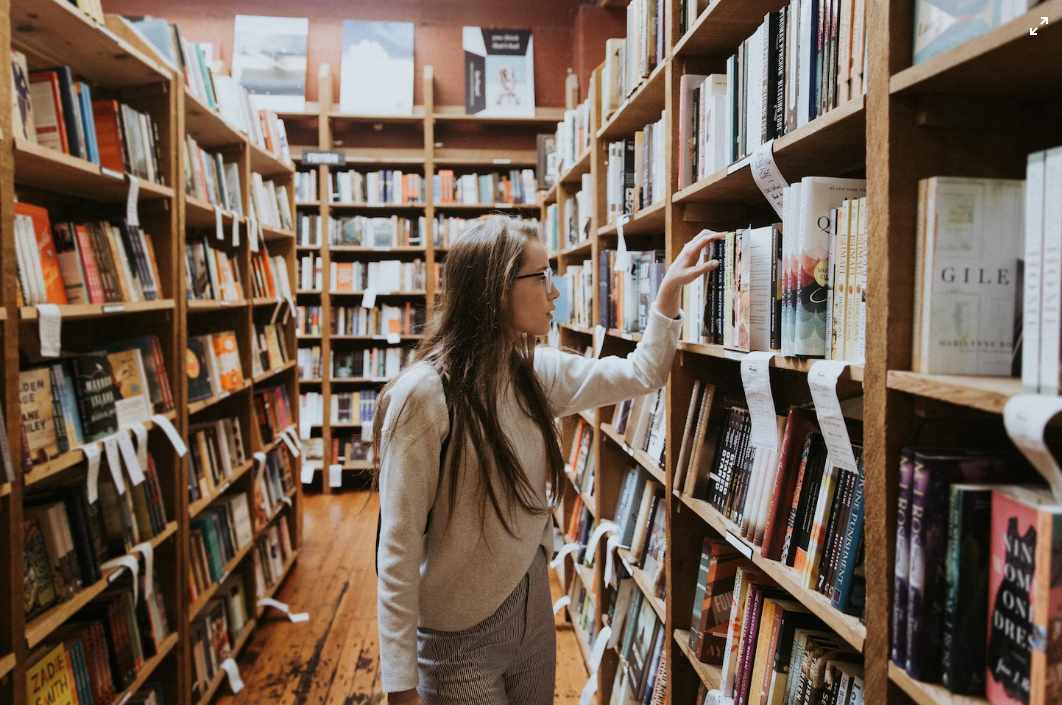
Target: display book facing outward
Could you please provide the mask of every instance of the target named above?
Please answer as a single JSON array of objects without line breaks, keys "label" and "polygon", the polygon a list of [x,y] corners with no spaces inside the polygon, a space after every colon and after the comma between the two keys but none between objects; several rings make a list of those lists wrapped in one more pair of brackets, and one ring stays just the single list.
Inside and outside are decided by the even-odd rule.
[{"label": "display book facing outward", "polygon": [[[255,597],[274,594],[298,553],[301,496],[286,443],[262,439],[263,427],[230,396],[294,393],[294,319],[279,315],[274,288],[266,305],[263,275],[251,262],[252,222],[255,248],[290,278],[295,244],[285,233],[284,213],[295,210],[287,195],[270,204],[250,188],[285,185],[292,194],[291,168],[284,165],[276,117],[257,115],[242,124],[207,96],[193,97],[196,75],[183,72],[188,54],[168,56],[123,18],[98,14],[99,29],[86,25],[78,9],[50,0],[31,9],[48,31],[14,35],[11,48],[12,108],[0,122],[12,171],[6,203],[19,202],[1,255],[17,274],[2,289],[8,323],[4,339],[11,385],[0,406],[8,421],[3,439],[3,516],[21,525],[22,544],[7,569],[27,597],[25,605],[11,605],[3,589],[0,604],[19,613],[2,643],[26,642],[19,655],[0,653],[3,701],[34,702],[63,681],[66,695],[81,702],[192,703],[211,696],[221,686],[216,663],[243,646],[260,612]],[[217,291],[242,280],[248,292],[186,300],[181,296],[186,230],[189,241],[205,241],[227,256],[226,269],[206,275]],[[188,367],[184,343],[187,331],[216,341],[218,391],[190,406],[180,374]],[[222,584],[201,582],[200,603],[188,592],[196,565],[189,532],[213,522],[203,558],[231,557]],[[61,48],[47,39],[50,33],[100,33],[89,45]],[[227,389],[230,367],[245,375],[242,388]],[[181,619],[194,622],[191,649],[185,649]],[[294,412],[271,416],[273,434],[281,418],[293,428],[298,420]],[[192,660],[193,683],[181,677],[186,652]],[[232,484],[243,473],[254,474],[253,486]],[[216,434],[197,438],[190,426]],[[263,463],[252,460],[258,450],[267,452]],[[11,20],[27,9],[15,3]],[[49,335],[58,318],[61,334]]]}]

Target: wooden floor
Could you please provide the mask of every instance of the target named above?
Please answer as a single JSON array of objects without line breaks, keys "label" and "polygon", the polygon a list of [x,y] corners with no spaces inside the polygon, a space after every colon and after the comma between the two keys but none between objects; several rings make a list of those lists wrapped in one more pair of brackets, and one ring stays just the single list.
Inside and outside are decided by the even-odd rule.
[{"label": "wooden floor", "polygon": [[[245,687],[236,697],[226,691],[216,700],[225,705],[291,705],[300,704],[343,705],[385,703],[380,684],[376,601],[376,582],[373,554],[378,505],[376,497],[365,492],[347,492],[339,494],[306,496],[303,546],[297,564],[276,599],[289,604],[292,612],[309,612],[309,623],[292,623],[277,610],[269,610],[260,622],[259,629],[238,660]],[[574,633],[564,621],[564,609],[557,619],[558,635],[556,704],[575,705],[588,676]],[[552,570],[554,600],[563,594]]]}]

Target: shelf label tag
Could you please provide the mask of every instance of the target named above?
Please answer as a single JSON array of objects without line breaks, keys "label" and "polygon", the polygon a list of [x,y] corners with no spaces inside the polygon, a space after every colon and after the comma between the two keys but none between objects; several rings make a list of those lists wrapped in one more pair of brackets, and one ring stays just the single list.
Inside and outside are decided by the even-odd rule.
[{"label": "shelf label tag", "polygon": [[45,303],[36,306],[39,321],[38,325],[41,356],[46,357],[59,357],[61,352],[61,312],[57,304]]},{"label": "shelf label tag", "polygon": [[315,468],[309,462],[302,465],[301,474],[301,480],[303,484],[312,484],[315,472]]},{"label": "shelf label tag", "polygon": [[100,569],[103,570],[114,568],[116,570],[108,576],[108,582],[113,583],[122,569],[128,569],[132,576],[134,604],[138,603],[138,587],[139,563],[135,556],[127,554],[110,560],[100,565]]},{"label": "shelf label tag", "polygon": [[127,194],[126,213],[126,220],[128,225],[134,227],[140,227],[138,209],[139,187],[139,180],[136,176],[126,173],[129,186]]},{"label": "shelf label tag", "polygon": [[145,566],[144,570],[145,582],[145,597],[150,598],[154,593],[153,549],[151,542],[143,542],[132,547],[132,553],[140,553],[144,558]]},{"label": "shelf label tag", "polygon": [[1004,409],[1004,423],[1007,433],[1018,448],[1034,467],[1047,481],[1057,502],[1062,502],[1062,470],[1044,440],[1044,431],[1049,423],[1062,409],[1062,397],[1033,394],[1023,394],[1010,398]]},{"label": "shelf label tag", "polygon": [[109,469],[118,494],[124,494],[125,490],[125,485],[121,470],[119,450],[116,436],[111,436],[104,439],[103,443]]},{"label": "shelf label tag", "polygon": [[593,333],[594,347],[594,358],[600,358],[600,354],[607,331],[605,327],[601,325],[595,325]]},{"label": "shelf label tag", "polygon": [[300,453],[297,447],[286,432],[282,432],[277,435],[279,435],[279,439],[283,441],[288,448],[291,453],[294,457],[299,457]]},{"label": "shelf label tag", "polygon": [[342,488],[342,464],[334,464],[329,466],[329,488]]},{"label": "shelf label tag", "polygon": [[401,341],[400,334],[391,332],[386,335],[386,342],[389,344],[399,344]]},{"label": "shelf label tag", "polygon": [[248,220],[247,232],[250,250],[254,253],[259,251],[258,235],[259,231],[259,227],[256,219],[251,216]]},{"label": "shelf label tag", "polygon": [[214,210],[215,210],[216,232],[216,236],[218,240],[224,240],[223,219],[222,212],[220,206],[215,205]]},{"label": "shelf label tag", "polygon": [[88,503],[93,504],[98,500],[98,485],[101,455],[99,447],[97,443],[90,443],[80,447],[86,457],[88,466],[87,477],[87,487]]},{"label": "shelf label tag", "polygon": [[231,212],[230,214],[232,218],[232,246],[235,248],[240,246],[239,222],[235,212]]},{"label": "shelf label tag", "polygon": [[726,540],[748,559],[752,560],[752,547],[743,541],[737,536],[728,530],[726,533]]},{"label": "shelf label tag", "polygon": [[284,303],[283,299],[278,298],[276,301],[276,305],[273,312],[271,319],[271,325],[275,325],[278,316],[281,310]]},{"label": "shelf label tag", "polygon": [[558,552],[550,564],[550,568],[555,569],[559,568],[563,562],[564,557],[568,555],[576,552],[582,547],[578,542],[573,542],[564,545]]},{"label": "shelf label tag", "polygon": [[842,361],[831,361],[821,360],[814,363],[808,374],[808,381],[820,428],[828,448],[830,458],[834,465],[853,472],[858,470],[850,439],[840,406],[836,390],[838,379],[849,363]]},{"label": "shelf label tag", "polygon": [[754,445],[772,450],[778,450],[777,418],[770,381],[770,362],[776,353],[757,351],[748,354],[740,363],[741,375],[751,419],[751,435],[750,440]]},{"label": "shelf label tag", "polygon": [[100,166],[100,173],[107,176],[120,180],[125,180],[125,174],[105,167]]},{"label": "shelf label tag", "polygon": [[618,240],[614,271],[619,272],[625,272],[629,270],[631,266],[630,257],[627,248],[623,231],[624,224],[629,221],[631,216],[628,214],[622,214],[617,219],[617,238]]},{"label": "shelf label tag", "polygon": [[115,305],[104,305],[101,309],[103,313],[117,313],[124,312],[125,308],[124,304],[119,304]]},{"label": "shelf label tag", "polygon": [[143,423],[138,422],[131,427],[131,429],[136,438],[136,454],[137,460],[141,468],[146,468],[148,465],[147,430]]},{"label": "shelf label tag", "polygon": [[301,613],[292,613],[288,604],[280,602],[272,598],[265,597],[258,600],[256,604],[260,607],[272,607],[286,614],[291,622],[297,623],[300,622],[305,622],[309,620],[309,614],[305,612]]},{"label": "shelf label tag", "polygon": [[151,419],[154,424],[163,430],[170,441],[173,447],[180,457],[184,457],[187,452],[187,447],[171,422],[167,417],[161,414],[156,414]]},{"label": "shelf label tag", "polygon": [[375,305],[377,295],[375,289],[368,288],[364,290],[361,303],[361,307],[367,309],[372,309]]},{"label": "shelf label tag", "polygon": [[116,434],[119,449],[127,469],[130,480],[134,486],[138,486],[144,482],[145,478],[135,450],[134,450],[131,439],[127,431],[120,431]]},{"label": "shelf label tag", "polygon": [[240,675],[237,663],[230,657],[221,662],[220,667],[227,673],[229,685],[233,693],[237,694],[243,689],[244,685]]},{"label": "shelf label tag", "polygon": [[778,217],[782,217],[783,208],[784,190],[790,186],[780,173],[773,155],[773,139],[760,145],[754,150],[750,166],[755,183],[776,212]]},{"label": "shelf label tag", "polygon": [[567,594],[556,601],[553,605],[553,614],[556,616],[563,608],[571,603],[571,598]]}]

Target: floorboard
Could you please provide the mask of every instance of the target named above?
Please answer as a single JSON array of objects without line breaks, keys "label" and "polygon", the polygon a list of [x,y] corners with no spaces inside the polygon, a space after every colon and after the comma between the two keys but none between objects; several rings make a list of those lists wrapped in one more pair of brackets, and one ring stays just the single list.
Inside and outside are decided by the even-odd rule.
[{"label": "floorboard", "polygon": [[[376,497],[364,492],[347,492],[328,495],[305,496],[304,541],[299,560],[276,598],[296,612],[309,612],[310,622],[293,624],[281,613],[271,609],[259,621],[259,629],[238,660],[245,687],[237,696],[225,691],[215,699],[219,705],[372,705],[385,702],[379,676],[379,651],[376,612],[376,586],[373,553],[378,505]],[[557,680],[555,704],[576,705],[588,675],[578,645],[562,611],[557,618]],[[552,570],[551,577],[554,600],[563,594]]]}]

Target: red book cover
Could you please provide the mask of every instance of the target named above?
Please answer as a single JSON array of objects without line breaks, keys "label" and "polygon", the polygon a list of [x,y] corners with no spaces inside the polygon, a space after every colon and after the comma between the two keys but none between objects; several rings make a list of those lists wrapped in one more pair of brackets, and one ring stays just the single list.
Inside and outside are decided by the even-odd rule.
[{"label": "red book cover", "polygon": [[119,105],[117,101],[109,100],[93,101],[93,114],[95,123],[97,143],[101,167],[121,173],[126,171],[123,157],[122,138],[119,123]]},{"label": "red book cover", "polygon": [[1059,672],[1062,661],[1062,511],[1048,492],[1010,486],[993,490],[989,569],[988,618],[989,628],[986,663],[986,697],[995,705],[1040,705],[1062,701],[1062,677]]},{"label": "red book cover", "polygon": [[808,434],[818,430],[813,411],[792,407],[789,412],[778,462],[779,466],[771,499],[763,535],[761,552],[763,556],[772,560],[777,560],[781,558],[788,520],[797,486],[797,482],[802,451]]},{"label": "red book cover", "polygon": [[160,342],[158,336],[150,336],[151,346],[156,368],[159,385],[162,394],[163,400],[164,411],[168,411],[173,409],[175,405],[173,398]]},{"label": "red book cover", "polygon": [[102,303],[106,301],[94,253],[89,234],[85,225],[76,225],[74,228],[82,269],[84,273],[88,292],[89,303]]},{"label": "red book cover", "polygon": [[68,302],[57,255],[48,214],[46,209],[23,202],[15,202],[14,207],[14,214],[27,216],[32,219],[39,260],[42,268],[46,294],[48,303],[66,305]]}]

